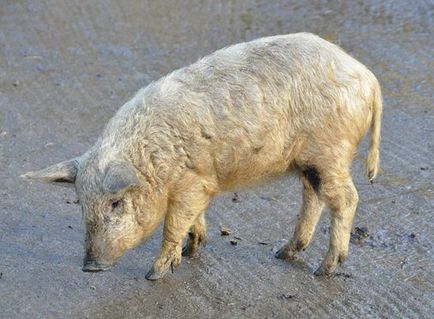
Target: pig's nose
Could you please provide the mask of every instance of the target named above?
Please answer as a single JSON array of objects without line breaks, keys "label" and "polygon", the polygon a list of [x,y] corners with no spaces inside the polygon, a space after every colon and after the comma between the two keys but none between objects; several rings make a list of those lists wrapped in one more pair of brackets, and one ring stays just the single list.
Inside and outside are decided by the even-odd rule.
[{"label": "pig's nose", "polygon": [[84,263],[82,270],[82,271],[87,272],[96,272],[103,271],[107,270],[110,266],[108,265],[101,264],[96,261],[92,260],[86,260]]}]

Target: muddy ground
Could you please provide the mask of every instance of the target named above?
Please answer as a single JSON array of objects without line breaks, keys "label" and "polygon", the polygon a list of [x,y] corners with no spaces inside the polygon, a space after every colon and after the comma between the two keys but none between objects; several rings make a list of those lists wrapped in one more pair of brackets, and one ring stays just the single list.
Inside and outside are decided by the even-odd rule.
[{"label": "muddy ground", "polygon": [[[299,1],[168,1],[37,1],[1,0],[0,8],[0,318],[7,318],[296,318],[351,318],[358,317],[389,318],[432,318],[434,311],[434,186],[434,78],[434,7],[431,1]],[[141,87],[176,68],[192,63],[200,57],[229,44],[264,36],[308,30],[339,44],[373,71],[382,83],[385,103],[382,150],[382,173],[375,185],[369,185],[363,175],[363,159],[366,154],[366,142],[354,162],[353,175],[361,198],[349,258],[334,278],[317,278],[312,275],[327,247],[329,218],[326,212],[317,230],[313,244],[293,264],[275,259],[272,254],[291,236],[301,200],[300,186],[295,178],[286,178],[256,189],[240,192],[234,202],[231,194],[215,199],[208,213],[208,246],[193,260],[185,260],[179,268],[160,282],[146,282],[145,276],[159,247],[160,232],[144,245],[130,252],[110,272],[91,274],[81,272],[83,226],[73,190],[21,182],[17,177],[23,172],[81,154],[93,143],[112,114]],[[229,227],[233,232],[230,236],[220,237],[219,226]],[[241,238],[236,246],[229,243],[235,236]]]}]

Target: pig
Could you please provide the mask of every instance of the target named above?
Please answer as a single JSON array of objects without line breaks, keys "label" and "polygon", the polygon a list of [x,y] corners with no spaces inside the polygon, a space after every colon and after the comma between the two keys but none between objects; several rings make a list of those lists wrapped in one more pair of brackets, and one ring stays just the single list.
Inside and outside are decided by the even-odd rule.
[{"label": "pig", "polygon": [[[160,252],[146,276],[148,280],[158,280],[181,262],[181,256],[194,257],[200,245],[206,243],[205,211],[214,196],[290,174],[298,175],[303,185],[303,203],[292,239],[275,254],[278,259],[291,260],[310,243],[324,206],[330,209],[331,220],[329,248],[315,275],[331,275],[348,256],[350,234],[359,198],[351,176],[350,166],[359,144],[370,129],[370,141],[366,163],[367,178],[372,182],[378,173],[382,103],[380,86],[374,74],[336,45],[308,32],[262,38],[221,49],[191,65],[174,71],[142,89],[114,115],[93,147],[82,155],[41,170],[23,174],[24,178],[54,184],[69,184],[75,187],[85,221],[85,253],[83,271],[94,272],[108,269],[128,250],[139,245],[150,236],[164,218],[163,237]],[[186,246],[182,248],[183,239],[188,236]]]}]

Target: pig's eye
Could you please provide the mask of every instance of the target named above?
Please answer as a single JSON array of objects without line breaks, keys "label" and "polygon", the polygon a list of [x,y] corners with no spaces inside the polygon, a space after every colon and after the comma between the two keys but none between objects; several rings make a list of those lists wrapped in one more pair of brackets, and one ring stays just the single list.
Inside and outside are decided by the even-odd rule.
[{"label": "pig's eye", "polygon": [[115,200],[117,201],[113,201],[111,204],[112,211],[113,210],[115,209],[120,205],[121,201],[122,200]]}]

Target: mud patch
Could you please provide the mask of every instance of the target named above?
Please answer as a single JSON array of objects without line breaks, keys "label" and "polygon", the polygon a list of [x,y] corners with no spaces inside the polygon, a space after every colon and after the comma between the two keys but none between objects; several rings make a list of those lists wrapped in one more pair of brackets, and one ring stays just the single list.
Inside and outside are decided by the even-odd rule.
[{"label": "mud patch", "polygon": [[354,232],[351,232],[350,242],[354,244],[361,244],[362,242],[363,241],[370,236],[367,227],[355,227],[353,231]]},{"label": "mud patch", "polygon": [[237,203],[241,202],[240,201],[240,199],[238,193],[234,193],[232,197],[232,202]]},{"label": "mud patch", "polygon": [[383,229],[380,229],[370,234],[367,227],[355,227],[353,232],[351,234],[350,243],[360,246],[365,246],[378,249],[385,249],[391,251],[408,251],[409,249],[413,249],[415,245],[419,244],[417,236],[415,233],[399,233],[391,234],[387,231]]},{"label": "mud patch", "polygon": [[278,296],[278,298],[282,300],[292,300],[296,298],[297,296],[298,295],[294,294],[285,293]]},{"label": "mud patch", "polygon": [[220,230],[220,235],[223,236],[229,236],[232,232],[229,228],[225,227],[221,227]]}]

